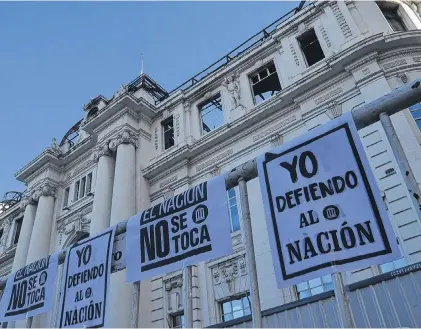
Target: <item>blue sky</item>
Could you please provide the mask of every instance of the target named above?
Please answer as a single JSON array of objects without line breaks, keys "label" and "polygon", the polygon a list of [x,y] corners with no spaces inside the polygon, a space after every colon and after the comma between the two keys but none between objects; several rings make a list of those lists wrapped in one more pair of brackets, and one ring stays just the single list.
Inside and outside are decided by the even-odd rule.
[{"label": "blue sky", "polygon": [[297,5],[299,1],[285,2],[261,2],[50,2],[0,2],[0,137],[2,149],[0,160],[0,200],[5,192],[12,190],[24,191],[25,186],[13,177],[16,172],[49,146],[53,137],[60,141],[69,128],[83,116],[83,105],[100,93],[109,98],[122,84],[126,84],[140,74],[142,52],[144,57],[144,71],[168,91],[174,88],[218,59],[270,23]]}]

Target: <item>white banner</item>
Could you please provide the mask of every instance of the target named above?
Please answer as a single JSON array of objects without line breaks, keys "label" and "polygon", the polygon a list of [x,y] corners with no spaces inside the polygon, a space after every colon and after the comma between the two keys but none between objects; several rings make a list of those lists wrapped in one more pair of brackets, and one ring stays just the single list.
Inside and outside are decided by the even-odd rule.
[{"label": "white banner", "polygon": [[58,269],[58,258],[59,252],[32,263],[13,273],[8,278],[5,290],[2,297],[0,305],[0,322],[6,322],[16,320],[21,320],[27,317],[38,315],[47,312],[51,311],[54,301],[54,294]]},{"label": "white banner", "polygon": [[63,272],[59,311],[58,328],[103,327],[107,308],[109,307],[107,298],[111,271],[112,251],[115,231],[115,227],[112,227],[95,236],[80,241],[68,248],[64,265]]},{"label": "white banner", "polygon": [[346,271],[395,260],[400,257],[394,233],[354,123],[351,114],[347,113],[338,118],[295,139],[258,158],[258,170],[275,270],[279,287],[284,287],[337,271]]},{"label": "white banner", "polygon": [[133,282],[181,269],[185,266],[232,253],[232,245],[230,231],[230,223],[226,188],[223,177],[217,177],[209,181],[196,186],[130,218],[127,225],[126,240],[126,256],[127,282]]}]

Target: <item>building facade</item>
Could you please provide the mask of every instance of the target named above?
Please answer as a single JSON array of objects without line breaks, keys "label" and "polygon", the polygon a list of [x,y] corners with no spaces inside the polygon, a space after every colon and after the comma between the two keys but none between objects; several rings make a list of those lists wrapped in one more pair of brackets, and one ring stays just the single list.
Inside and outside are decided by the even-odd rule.
[{"label": "building facade", "polygon": [[[9,195],[0,215],[0,274],[5,275],[31,262],[67,247],[77,241],[124,220],[146,208],[199,183],[221,174],[358,106],[387,94],[396,88],[421,76],[421,5],[416,1],[395,0],[379,2],[346,0],[311,2],[290,12],[225,57],[172,92],[168,92],[146,74],[121,87],[112,97],[97,96],[84,106],[84,114],[59,143],[54,138],[51,146],[16,173],[16,178],[27,186],[25,193]],[[227,190],[234,254],[222,258],[200,263],[193,267],[193,318],[195,327],[220,326],[246,326],[251,311],[249,297],[249,278],[242,235],[241,213],[237,187]],[[359,131],[398,240],[403,257],[398,261],[344,273],[345,284],[355,290],[362,281],[386,277],[386,273],[421,261],[421,223],[415,212],[417,206],[407,189],[380,122]],[[324,314],[332,304],[332,277],[326,276],[283,289],[277,289],[258,179],[248,182],[251,215],[262,310],[267,318],[289,309],[319,303],[310,323],[297,320],[266,322],[266,326],[338,326],[336,320],[322,319],[315,321],[316,313]],[[109,327],[131,327],[133,313],[138,327],[183,327],[183,272],[179,271],[139,283],[139,308],[132,313],[133,284],[125,284],[125,270],[112,274],[109,297],[113,305],[107,318]],[[392,116],[392,121],[419,185],[421,181],[421,106],[415,105]],[[33,327],[54,327],[55,310],[34,320]],[[409,323],[421,326],[420,312],[407,310]],[[414,287],[416,297],[407,304],[421,308],[420,283]],[[354,324],[371,326],[369,316],[361,322],[355,312]],[[387,291],[373,309],[390,298]],[[365,302],[357,298],[355,306]],[[390,324],[384,319],[378,326]]]}]

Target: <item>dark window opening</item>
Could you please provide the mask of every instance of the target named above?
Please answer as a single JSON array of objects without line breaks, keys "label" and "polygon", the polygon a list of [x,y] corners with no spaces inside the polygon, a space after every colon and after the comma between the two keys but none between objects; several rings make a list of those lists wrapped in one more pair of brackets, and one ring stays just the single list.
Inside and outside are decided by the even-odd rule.
[{"label": "dark window opening", "polygon": [[22,219],[18,219],[17,221],[16,219],[16,225],[14,239],[13,244],[16,245],[17,245],[20,235],[22,224]]},{"label": "dark window opening", "polygon": [[251,76],[252,88],[254,96],[255,103],[258,104],[270,98],[280,91],[281,91],[281,87],[277,73],[274,63],[270,63],[270,64],[262,68],[256,73]]},{"label": "dark window opening", "polygon": [[185,328],[184,315],[184,313],[178,313],[180,314],[175,314],[171,316],[171,328]]},{"label": "dark window opening", "polygon": [[4,231],[2,228],[0,231],[0,241],[3,236]]},{"label": "dark window opening", "polygon": [[398,7],[393,8],[391,7],[386,7],[377,3],[384,16],[388,22],[391,27],[393,31],[397,32],[402,31],[407,31],[407,29],[401,17],[398,12]]},{"label": "dark window opening", "polygon": [[80,193],[80,197],[78,198],[81,198],[85,196],[85,189],[86,181],[86,177],[83,177],[81,180]]},{"label": "dark window opening", "polygon": [[86,193],[89,194],[91,192],[92,182],[92,173],[89,173],[87,177],[86,189]]},{"label": "dark window opening", "polygon": [[173,116],[169,117],[169,118],[162,122],[162,125],[164,137],[164,148],[165,150],[171,148],[173,145],[174,147],[174,131]]},{"label": "dark window opening", "polygon": [[224,124],[224,118],[223,111],[220,94],[218,94],[203,103],[198,106],[200,112],[202,124],[202,133],[205,134],[210,132],[216,129]]},{"label": "dark window opening", "polygon": [[80,181],[78,181],[75,183],[74,196],[74,201],[77,201],[79,198],[79,193]]},{"label": "dark window opening", "polygon": [[251,314],[251,304],[249,298],[249,294],[233,298],[225,302],[221,303],[222,319],[223,321],[227,321],[235,319]]},{"label": "dark window opening", "polygon": [[309,67],[321,60],[325,57],[322,49],[315,33],[314,29],[310,29],[297,38],[305,58]]},{"label": "dark window opening", "polygon": [[67,187],[64,191],[63,206],[63,208],[67,207],[69,198],[70,188],[71,187]]},{"label": "dark window opening", "polygon": [[89,111],[87,117],[88,119],[94,117],[98,114],[98,107],[95,107],[90,110]]}]

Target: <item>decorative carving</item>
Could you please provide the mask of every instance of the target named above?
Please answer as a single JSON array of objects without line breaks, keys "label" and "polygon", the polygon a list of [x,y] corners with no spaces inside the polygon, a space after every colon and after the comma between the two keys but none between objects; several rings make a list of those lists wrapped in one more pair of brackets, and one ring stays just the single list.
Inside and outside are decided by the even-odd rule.
[{"label": "decorative carving", "polygon": [[34,200],[34,191],[26,191],[24,196],[20,204],[21,211],[25,209],[27,205],[32,204],[36,204],[36,200]]},{"label": "decorative carving", "polygon": [[111,140],[109,144],[109,148],[112,150],[116,150],[119,145],[122,144],[131,144],[135,146],[136,147],[138,147],[138,140],[136,134],[132,131],[126,128],[124,129],[118,133],[117,137]]},{"label": "decorative carving", "polygon": [[176,136],[178,137],[180,134],[180,116],[178,113],[175,117],[175,126]]},{"label": "decorative carving", "polygon": [[335,89],[315,100],[315,104],[318,105],[331,98],[332,98],[337,95],[343,92],[343,91],[342,87],[339,87]]},{"label": "decorative carving", "polygon": [[296,116],[294,115],[276,125],[269,129],[264,131],[253,137],[253,142],[256,142],[275,132],[285,126],[295,121],[296,121]]},{"label": "decorative carving", "polygon": [[399,76],[400,78],[403,83],[407,83],[408,81],[408,75],[407,77],[406,73],[403,73]]},{"label": "decorative carving", "polygon": [[226,284],[230,295],[234,293],[235,282],[238,278],[242,276],[247,275],[247,271],[245,255],[242,255],[237,257],[224,261],[215,265],[216,266],[211,267],[211,271],[213,279],[213,283],[215,286],[223,284]]},{"label": "decorative carving", "polygon": [[212,177],[216,177],[216,176],[220,175],[221,168],[217,165],[215,165],[210,171]]},{"label": "decorative carving", "polygon": [[290,50],[293,56],[295,64],[298,66],[300,65],[300,64],[297,53],[296,52],[294,45],[290,42],[289,46],[290,48]]},{"label": "decorative carving", "polygon": [[319,25],[321,26],[319,28],[322,35],[324,39],[327,46],[327,47],[331,47],[331,43],[329,39],[328,35],[323,25]]},{"label": "decorative carving", "polygon": [[8,218],[4,220],[3,227],[3,232],[2,236],[0,240],[0,245],[4,247],[6,247],[10,229],[12,224],[12,218]]},{"label": "decorative carving", "polygon": [[59,154],[63,153],[62,152],[57,142],[56,138],[52,138],[51,146],[50,148],[55,152]]},{"label": "decorative carving", "polygon": [[165,180],[160,183],[160,188],[162,188],[167,186],[174,182],[178,179],[178,176],[176,175],[173,176]]},{"label": "decorative carving", "polygon": [[98,159],[102,156],[111,156],[112,154],[112,152],[110,148],[110,140],[106,140],[104,144],[99,147],[98,156],[97,154],[97,159]]},{"label": "decorative carving", "polygon": [[183,106],[185,111],[190,111],[191,107],[191,102],[187,100],[183,102]]},{"label": "decorative carving", "polygon": [[413,61],[417,63],[421,62],[421,57],[413,57]]},{"label": "decorative carving", "polygon": [[421,18],[421,1],[419,0],[401,0],[410,7],[419,18]]},{"label": "decorative carving", "polygon": [[237,235],[232,236],[232,244],[233,248],[240,246],[241,246],[242,241],[242,237],[241,234],[237,234]]},{"label": "decorative carving", "polygon": [[154,135],[154,139],[155,149],[158,150],[158,127],[156,127],[155,130]]},{"label": "decorative carving", "polygon": [[332,120],[342,115],[342,105],[337,103],[338,102],[332,102],[328,107],[326,111],[326,113],[331,120]]},{"label": "decorative carving", "polygon": [[400,59],[398,60],[384,64],[383,67],[385,70],[388,69],[393,68],[398,66],[407,64],[407,63],[406,59]]},{"label": "decorative carving", "polygon": [[270,142],[272,146],[273,147],[277,147],[281,145],[282,145],[283,141],[283,137],[282,135],[278,133],[274,133],[270,138]]},{"label": "decorative carving", "polygon": [[48,181],[44,181],[34,192],[33,197],[37,202],[41,196],[51,196],[55,198],[57,190],[55,186],[54,186]]},{"label": "decorative carving", "polygon": [[338,2],[339,1],[330,1],[329,4],[340,27],[342,32],[346,38],[352,36],[352,32],[348,24],[339,7]]},{"label": "decorative carving", "polygon": [[240,103],[240,99],[241,95],[240,94],[240,85],[238,81],[237,80],[238,76],[236,74],[232,74],[231,76],[225,78],[224,82],[222,84],[227,90],[230,94],[231,98],[231,102],[233,107],[232,109],[236,109],[237,107],[242,106]]},{"label": "decorative carving", "polygon": [[183,278],[181,274],[170,279],[164,281],[165,292],[166,296],[167,304],[167,313],[173,313],[183,309],[182,298],[181,299],[182,294]]},{"label": "decorative carving", "polygon": [[226,150],[226,151],[211,159],[196,167],[196,172],[198,172],[212,165],[217,163],[218,161],[227,157],[233,154],[233,149]]},{"label": "decorative carving", "polygon": [[369,67],[366,67],[362,69],[362,72],[364,76],[368,75],[371,71],[370,71]]},{"label": "decorative carving", "polygon": [[114,99],[118,98],[119,97],[127,92],[127,87],[123,85],[121,85],[119,89],[114,95]]}]

